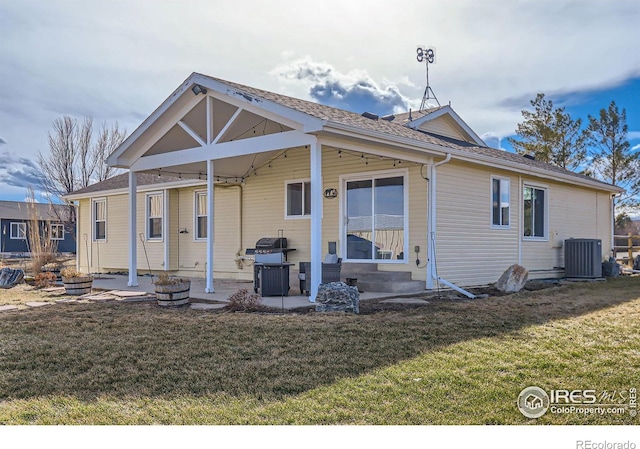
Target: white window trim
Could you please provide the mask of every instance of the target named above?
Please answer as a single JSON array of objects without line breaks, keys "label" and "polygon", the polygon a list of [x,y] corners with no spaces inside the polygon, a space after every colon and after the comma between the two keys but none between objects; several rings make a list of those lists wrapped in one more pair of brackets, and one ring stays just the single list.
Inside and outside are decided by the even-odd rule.
[{"label": "white window trim", "polygon": [[[200,238],[198,236],[198,217],[197,212],[198,200],[198,196],[201,195],[207,196],[207,190],[194,190],[193,213],[193,232],[194,234],[193,238],[194,242],[206,242],[208,237]],[[207,213],[203,216],[208,217]]]},{"label": "white window trim", "polygon": [[[341,211],[339,222],[340,248],[341,254],[344,262],[382,264],[409,264],[409,238],[410,234],[409,223],[409,202],[410,198],[409,193],[409,171],[405,168],[397,169],[352,173],[340,176],[340,189],[339,196],[340,202],[339,206]],[[350,181],[374,178],[381,178],[403,176],[404,194],[404,225],[404,250],[405,260],[389,259],[373,259],[369,260],[359,259],[347,259],[347,241],[343,236],[346,214],[346,183]]]},{"label": "white window trim", "polygon": [[[490,225],[492,229],[510,229],[512,220],[511,217],[511,197],[512,199],[511,190],[511,180],[509,177],[497,176],[491,175],[490,188]],[[509,185],[509,224],[505,225],[497,225],[493,223],[493,181],[495,180],[506,181]]]},{"label": "white window trim", "polygon": [[[25,222],[10,222],[10,239],[15,240],[26,240],[26,231],[27,231]],[[23,229],[22,234],[22,236],[20,236],[20,231],[18,231],[18,235],[14,235],[14,225],[17,225],[17,229]]]},{"label": "white window trim", "polygon": [[[522,233],[521,237],[523,241],[542,242],[549,242],[549,229],[548,225],[549,219],[549,189],[548,185],[534,183],[532,182],[523,181],[521,192],[521,201],[520,201],[522,228]],[[531,188],[545,191],[545,198],[544,211],[545,215],[544,220],[544,237],[528,236],[524,235],[525,222],[524,221],[524,192],[526,188]]]},{"label": "white window trim", "polygon": [[[50,238],[51,240],[60,241],[64,240],[65,231],[64,226],[62,223],[50,223],[49,226]],[[54,227],[61,227],[62,229],[62,237],[58,237],[54,238],[53,235],[54,235],[53,230]]]},{"label": "white window trim", "polygon": [[[98,198],[91,198],[91,228],[92,241],[97,242],[107,242],[108,226],[108,218],[107,201],[106,197],[102,197]],[[95,210],[95,204],[100,202],[104,203],[105,216],[104,220],[105,224],[105,234],[104,238],[99,239],[96,237],[95,228],[96,221]]]},{"label": "white window trim", "polygon": [[312,214],[304,214],[304,204],[302,205],[303,215],[288,215],[288,196],[288,190],[287,188],[289,184],[303,183],[303,193],[302,197],[304,202],[304,184],[311,182],[310,178],[304,178],[302,179],[296,179],[286,180],[284,186],[284,220],[291,220],[310,219]]},{"label": "white window trim", "polygon": [[[155,242],[163,242],[165,234],[165,215],[166,213],[165,208],[164,191],[156,191],[152,192],[145,193],[145,233],[146,241]],[[162,206],[162,215],[159,217],[150,217],[149,212],[149,197],[159,196],[161,200],[160,202]],[[149,222],[150,218],[160,218],[161,224],[161,237],[149,237]]]}]

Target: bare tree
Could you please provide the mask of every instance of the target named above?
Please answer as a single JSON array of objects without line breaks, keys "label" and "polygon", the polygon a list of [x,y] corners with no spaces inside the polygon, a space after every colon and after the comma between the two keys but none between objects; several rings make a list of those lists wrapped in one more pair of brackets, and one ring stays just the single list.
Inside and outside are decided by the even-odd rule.
[{"label": "bare tree", "polygon": [[[55,119],[53,123],[53,129],[48,133],[49,154],[38,153],[38,161],[41,171],[41,180],[43,188],[50,196],[60,198],[95,182],[103,181],[116,173],[116,169],[107,166],[106,162],[107,156],[122,143],[126,136],[126,131],[120,130],[117,123],[109,127],[103,122],[97,140],[93,141],[93,117],[84,117],[81,122],[69,116]],[[58,218],[65,224],[68,231],[73,233],[75,226],[75,210],[71,205],[68,216]]]},{"label": "bare tree", "polygon": [[93,134],[93,119],[85,116],[81,122],[69,116],[65,116],[54,120],[53,129],[48,135],[50,153],[46,155],[40,152],[38,156],[38,162],[41,168],[42,182],[44,189],[50,194],[59,198],[76,190],[86,187],[94,182],[102,181],[115,174],[115,169],[106,165],[107,156],[125,140],[126,132],[120,130],[117,123],[109,127],[104,122],[94,143]]},{"label": "bare tree", "polygon": [[117,122],[110,127],[103,123],[92,153],[94,168],[94,174],[97,182],[103,181],[113,176],[119,170],[107,165],[106,161],[108,156],[123,142],[126,136],[126,131],[120,130]]}]

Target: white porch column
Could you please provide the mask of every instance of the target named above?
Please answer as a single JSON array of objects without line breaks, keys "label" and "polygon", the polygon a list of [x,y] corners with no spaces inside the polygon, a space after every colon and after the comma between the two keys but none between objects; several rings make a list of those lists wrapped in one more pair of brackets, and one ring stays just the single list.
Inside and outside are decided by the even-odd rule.
[{"label": "white porch column", "polygon": [[207,243],[206,266],[206,284],[205,293],[215,293],[213,283],[214,259],[214,175],[214,161],[210,159],[207,163]]},{"label": "white porch column", "polygon": [[137,192],[137,175],[135,171],[130,170],[129,173],[129,272],[128,287],[134,287],[138,286],[137,275],[137,204],[136,198]]},{"label": "white porch column", "polygon": [[310,247],[311,277],[312,281],[309,298],[311,302],[315,302],[319,285],[322,281],[322,225],[323,203],[322,166],[322,146],[317,140],[310,145],[310,158],[311,212]]}]

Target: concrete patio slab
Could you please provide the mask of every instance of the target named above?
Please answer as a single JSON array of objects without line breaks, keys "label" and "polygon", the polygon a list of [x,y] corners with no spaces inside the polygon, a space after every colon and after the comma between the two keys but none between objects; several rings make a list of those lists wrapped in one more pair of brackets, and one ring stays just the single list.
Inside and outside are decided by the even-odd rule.
[{"label": "concrete patio slab", "polygon": [[[241,289],[253,292],[253,282],[244,280],[224,279],[214,279],[214,293],[205,293],[206,282],[204,278],[190,278],[191,282],[190,298],[202,301],[209,301],[226,303],[231,295]],[[154,296],[154,278],[147,275],[137,276],[138,286],[132,287],[128,285],[128,275],[109,274],[99,278],[94,278],[93,288],[112,291],[140,292]],[[302,295],[296,287],[292,285],[289,296],[263,297],[262,304],[272,308],[292,309],[308,307],[314,307],[315,303],[310,302],[308,296]],[[387,293],[365,292],[360,294],[360,301],[376,299],[397,297],[398,293]],[[123,303],[129,299],[122,299]]]},{"label": "concrete patio slab", "polygon": [[45,306],[51,305],[53,303],[47,302],[28,302],[25,304],[29,307],[35,308]]},{"label": "concrete patio slab", "polygon": [[216,303],[191,303],[189,308],[196,310],[213,310],[220,309],[226,306],[226,304]]},{"label": "concrete patio slab", "polygon": [[73,298],[63,298],[61,299],[55,300],[55,303],[58,304],[76,304],[80,302],[77,299]]},{"label": "concrete patio slab", "polygon": [[4,312],[8,311],[17,310],[18,308],[18,306],[12,305],[2,305],[4,306],[0,306],[0,312]]},{"label": "concrete patio slab", "polygon": [[407,298],[394,298],[382,300],[379,302],[384,303],[408,304],[429,304],[429,302],[425,300],[417,298],[405,297]]}]

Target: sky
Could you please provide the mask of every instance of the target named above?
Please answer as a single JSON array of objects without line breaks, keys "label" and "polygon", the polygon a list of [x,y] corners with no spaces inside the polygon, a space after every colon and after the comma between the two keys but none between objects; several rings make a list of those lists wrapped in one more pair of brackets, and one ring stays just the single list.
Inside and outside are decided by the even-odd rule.
[{"label": "sky", "polygon": [[436,60],[429,68],[430,86],[441,104],[450,104],[466,123],[492,147],[510,149],[506,137],[513,136],[522,112],[539,91],[577,118],[595,116],[613,100],[626,111],[631,147],[640,151],[640,3],[636,0],[508,0],[333,1],[163,0],[0,0],[0,200],[24,200],[30,184],[37,190],[37,153],[48,154],[48,136],[54,120],[65,115],[80,118],[91,115],[96,125],[117,123],[131,134],[193,71],[200,73],[357,112],[385,114],[419,108],[426,84],[425,64],[416,62],[416,47],[423,44],[435,49]]}]

